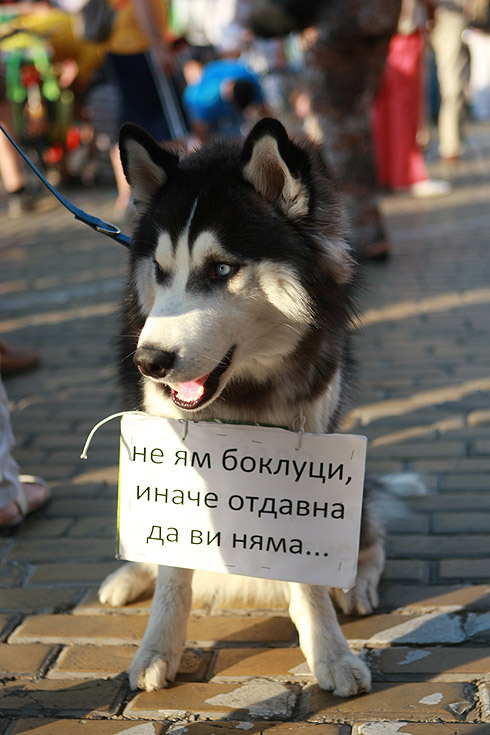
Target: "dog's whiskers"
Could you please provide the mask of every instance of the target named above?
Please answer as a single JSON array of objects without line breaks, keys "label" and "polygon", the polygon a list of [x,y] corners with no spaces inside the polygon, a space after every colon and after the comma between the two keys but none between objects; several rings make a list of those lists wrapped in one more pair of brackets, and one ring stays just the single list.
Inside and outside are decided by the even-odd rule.
[{"label": "dog's whiskers", "polygon": [[133,357],[136,352],[136,350],[134,350],[127,355],[121,359],[121,363],[122,363],[132,357]]}]

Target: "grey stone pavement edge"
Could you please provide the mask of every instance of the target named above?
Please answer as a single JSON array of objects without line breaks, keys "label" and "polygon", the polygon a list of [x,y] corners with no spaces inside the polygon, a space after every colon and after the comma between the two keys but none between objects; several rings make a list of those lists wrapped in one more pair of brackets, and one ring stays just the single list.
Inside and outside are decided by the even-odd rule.
[{"label": "grey stone pavement edge", "polygon": [[[482,735],[490,732],[490,354],[490,125],[469,125],[464,160],[448,169],[434,157],[430,165],[432,175],[452,181],[454,191],[445,198],[418,201],[406,196],[385,196],[382,203],[393,245],[393,257],[385,264],[363,266],[365,286],[359,309],[363,325],[354,338],[360,373],[359,399],[346,428],[369,437],[367,469],[379,472],[416,471],[424,474],[430,494],[410,501],[411,515],[391,525],[379,611],[366,618],[340,618],[348,641],[370,665],[374,681],[372,693],[345,701],[320,691],[307,670],[285,610],[201,609],[197,600],[189,626],[187,647],[177,682],[166,691],[130,693],[125,671],[145,626],[150,601],[143,600],[120,610],[105,609],[96,602],[96,587],[114,567],[118,438],[118,421],[99,429],[85,463],[78,458],[87,434],[97,421],[119,409],[114,343],[126,254],[122,247],[77,222],[59,206],[13,221],[7,219],[5,196],[0,196],[0,336],[11,343],[35,345],[43,358],[40,369],[5,381],[17,440],[16,456],[24,472],[42,475],[53,485],[53,500],[47,508],[25,522],[15,535],[0,539],[0,735],[189,733],[193,735],[226,735],[237,732],[310,735]],[[89,212],[110,218],[114,191],[96,188],[73,192],[73,200]]]}]

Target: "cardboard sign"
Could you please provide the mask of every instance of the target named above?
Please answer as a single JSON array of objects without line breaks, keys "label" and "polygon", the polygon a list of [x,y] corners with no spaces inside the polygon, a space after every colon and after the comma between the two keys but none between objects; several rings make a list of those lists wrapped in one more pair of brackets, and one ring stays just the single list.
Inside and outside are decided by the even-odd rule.
[{"label": "cardboard sign", "polygon": [[356,575],[366,447],[366,438],[361,436],[299,434],[284,429],[214,423],[195,423],[129,414],[122,417],[118,520],[118,557],[127,560],[153,562],[157,564],[348,588],[353,584]]}]

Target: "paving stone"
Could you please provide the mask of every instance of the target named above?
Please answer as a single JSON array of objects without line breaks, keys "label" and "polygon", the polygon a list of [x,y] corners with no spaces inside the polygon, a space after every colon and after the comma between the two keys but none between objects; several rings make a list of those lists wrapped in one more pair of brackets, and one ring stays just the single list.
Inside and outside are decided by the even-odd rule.
[{"label": "paving stone", "polygon": [[12,615],[9,616],[5,615],[0,615],[0,641],[6,637],[10,631],[16,620],[16,617]]},{"label": "paving stone", "polygon": [[444,723],[431,723],[429,728],[427,723],[421,723],[394,721],[388,722],[374,722],[358,724],[353,728],[353,735],[488,735],[488,726],[484,724]]},{"label": "paving stone", "polygon": [[89,583],[101,583],[106,576],[117,568],[117,562],[107,562],[71,563],[44,563],[36,567],[29,580],[29,584],[61,584],[81,585]]},{"label": "paving stone", "polygon": [[385,564],[383,575],[383,580],[408,581],[425,583],[429,580],[430,570],[430,563],[426,561],[418,559],[388,559]]},{"label": "paving stone", "polygon": [[[55,665],[48,674],[49,678],[94,678],[98,676],[107,677],[116,675],[127,670],[136,651],[136,646],[102,646],[67,646],[62,652],[58,658]],[[185,649],[181,661],[177,677],[178,681],[198,681],[204,678],[211,660],[212,652],[199,649]]]},{"label": "paving stone", "polygon": [[[443,477],[442,485],[445,490],[460,492],[464,489],[469,491],[472,490],[488,491],[488,473],[474,474],[449,473]],[[482,501],[485,502],[485,501],[482,497]]]},{"label": "paving stone", "polygon": [[111,515],[107,517],[85,518],[79,518],[70,529],[68,536],[73,537],[91,538],[98,537],[108,537],[116,540],[117,534],[116,516]]},{"label": "paving stone", "polygon": [[455,458],[449,457],[444,459],[423,459],[414,461],[412,468],[415,472],[422,473],[447,472],[456,471],[470,474],[473,472],[490,472],[490,459],[486,457],[461,457]]},{"label": "paving stone", "polygon": [[[381,630],[373,634],[367,641],[367,645],[376,645],[390,643],[408,643],[424,645],[442,643],[458,643],[465,640],[465,633],[460,617],[456,615],[435,613],[430,613],[397,623],[389,628]],[[396,616],[392,616],[393,623]]]},{"label": "paving stone", "polygon": [[113,608],[99,602],[97,590],[90,590],[87,594],[76,607],[73,613],[77,615],[113,614],[115,610],[119,615],[132,614],[137,614],[144,613],[149,614],[152,598],[151,596],[139,599],[120,608]]},{"label": "paving stone", "polygon": [[466,713],[466,718],[470,719],[470,711],[475,703],[475,687],[457,682],[427,682],[386,684],[375,683],[370,693],[357,697],[342,699],[322,690],[316,685],[312,685],[309,702],[307,719],[313,721],[329,721],[358,722],[362,720],[421,720],[425,722],[444,721],[459,721],[462,715]]},{"label": "paving stone", "polygon": [[[441,511],[442,507],[446,511],[451,511],[472,512],[477,508],[483,511],[488,511],[490,508],[490,495],[484,492],[470,492],[465,483],[463,478],[460,484],[453,488],[445,489],[451,475],[446,476],[442,475],[443,490],[439,493],[435,493],[418,497],[414,500],[406,499],[410,507],[413,503],[419,511],[431,511],[436,512]],[[488,487],[488,475],[486,475],[485,480]],[[468,482],[471,483],[471,475]]]},{"label": "paving stone", "polygon": [[403,615],[377,614],[364,617],[353,618],[340,615],[338,617],[343,633],[351,645],[363,645],[367,641],[378,634],[382,635],[384,631],[388,631],[397,625],[410,624],[413,620],[417,621],[417,616],[411,615]]},{"label": "paving stone", "polygon": [[24,568],[16,566],[8,565],[10,566],[2,565],[0,568],[0,586],[4,587],[13,585],[17,583],[20,578],[24,573]]},{"label": "paving stone", "polygon": [[337,725],[329,724],[287,723],[259,722],[238,721],[234,722],[215,722],[194,722],[171,725],[167,731],[168,735],[240,735],[244,733],[248,735],[346,735],[344,728]]},{"label": "paving stone", "polygon": [[[108,539],[94,539],[90,541],[64,538],[62,544],[62,555],[64,560],[80,560],[95,561],[115,558],[115,543]],[[34,540],[18,541],[9,554],[9,559],[17,561],[27,561],[38,563],[45,561],[58,561],[60,557],[60,541],[52,540],[38,539]]]},{"label": "paving stone", "polygon": [[485,683],[479,687],[479,697],[481,704],[482,711],[481,715],[481,719],[485,722],[490,722],[490,685]]},{"label": "paving stone", "polygon": [[217,721],[209,722],[194,722],[178,723],[171,725],[167,731],[168,735],[239,735],[243,732],[252,735],[347,735],[341,726],[327,724],[317,725],[296,722],[292,723],[234,721],[221,722]]},{"label": "paving stone", "polygon": [[490,513],[480,511],[476,512],[444,512],[432,514],[432,531],[435,533],[484,533],[490,531]]},{"label": "paving stone", "polygon": [[221,649],[218,653],[213,669],[215,680],[228,680],[256,676],[278,676],[302,679],[311,675],[300,648],[296,648],[252,649],[241,648],[237,649]]},{"label": "paving stone", "polygon": [[[114,645],[139,643],[145,629],[147,621],[147,616],[129,616],[112,614],[106,616],[38,615],[27,618],[11,637],[11,642],[37,642],[54,643]],[[296,639],[296,633],[293,623],[287,618],[264,618],[219,617],[199,618],[190,616],[187,635],[188,640],[199,645],[222,645],[240,642],[248,643],[266,641],[276,643],[293,643]]]},{"label": "paving stone", "polygon": [[379,663],[380,671],[389,677],[406,677],[410,675],[424,677],[428,675],[432,678],[436,675],[466,681],[490,676],[490,653],[488,648],[454,647],[442,647],[406,648],[396,647],[380,650]]},{"label": "paving stone", "polygon": [[10,637],[9,642],[14,643],[43,642],[48,643],[109,645],[139,644],[146,626],[147,618],[136,616],[131,617],[115,615],[107,616],[38,615],[27,618]]},{"label": "paving stone", "polygon": [[475,534],[471,535],[464,535],[460,534],[457,538],[452,535],[441,535],[434,536],[406,535],[389,536],[387,550],[387,555],[398,557],[411,556],[415,548],[419,557],[436,559],[454,556],[456,550],[461,556],[468,557],[472,556],[479,557],[490,552],[490,535]]},{"label": "paving stone", "polygon": [[[255,600],[227,600],[223,603],[218,600],[212,602],[210,608],[211,615],[216,615],[243,612],[250,614],[256,613],[261,609]],[[288,606],[284,601],[278,600],[276,601],[268,601],[267,610],[274,613],[281,612],[288,615]],[[209,602],[197,596],[193,596],[192,605],[195,610],[207,609]]]},{"label": "paving stone", "polygon": [[0,599],[0,609],[7,611],[20,611],[28,613],[37,612],[48,612],[58,610],[66,610],[73,606],[77,601],[79,597],[79,591],[71,589],[62,589],[50,587],[41,589],[23,588],[18,588],[1,590]]},{"label": "paving stone", "polygon": [[461,578],[478,580],[485,579],[490,579],[490,554],[488,559],[444,559],[439,562],[439,575],[441,579],[461,579]]},{"label": "paving stone", "polygon": [[0,709],[5,717],[9,715],[26,717],[33,716],[51,716],[55,715],[75,717],[92,716],[109,716],[115,713],[127,688],[126,682],[119,680],[96,680],[92,681],[54,680],[41,679],[34,681],[20,679],[15,681],[8,681],[0,687]]},{"label": "paving stone", "polygon": [[433,610],[454,611],[463,609],[470,610],[490,609],[490,587],[486,585],[451,586],[394,585],[387,587],[383,586],[380,591],[381,606],[396,609],[413,610],[419,612],[428,612]]},{"label": "paving stone", "polygon": [[165,725],[154,722],[143,721],[139,722],[132,721],[86,720],[42,719],[37,718],[33,719],[16,719],[8,735],[26,735],[30,733],[34,735],[119,735],[123,732],[127,735],[164,735],[167,729]]},{"label": "paving stone", "polygon": [[44,537],[48,538],[63,537],[70,526],[72,522],[70,519],[55,519],[43,518],[43,522],[39,523],[37,518],[35,517],[27,517],[22,527],[22,539],[40,538]]},{"label": "paving stone", "polygon": [[257,642],[280,643],[294,643],[297,639],[296,630],[289,617],[252,617],[218,616],[201,617],[191,616],[189,620],[187,635],[188,641],[192,641],[200,645],[222,645],[240,642],[247,643]]},{"label": "paving stone", "polygon": [[490,643],[490,612],[484,613],[469,613],[466,619],[465,628],[467,636],[473,639],[489,641]]},{"label": "paving stone", "polygon": [[461,457],[465,456],[466,450],[466,442],[462,441],[447,441],[415,442],[385,446],[377,446],[374,450],[377,456],[387,456],[393,458],[411,458],[434,457]]},{"label": "paving stone", "polygon": [[[117,508],[116,500],[111,499],[94,497],[89,504],[85,498],[74,497],[69,499],[63,498],[57,498],[51,501],[45,512],[48,517],[75,517],[84,515],[104,518],[113,517],[114,529],[116,528]],[[98,487],[104,478],[103,473],[101,471],[93,481]],[[84,478],[84,481],[89,478]]]},{"label": "paving stone", "polygon": [[386,526],[389,535],[408,534],[430,534],[430,519],[429,514],[420,512],[412,512],[403,517],[392,519],[387,522]]},{"label": "paving stone", "polygon": [[14,646],[6,644],[0,644],[0,673],[11,675],[34,674],[38,673],[45,663],[47,659],[52,657],[56,651],[56,647],[40,644],[24,645]]},{"label": "paving stone", "polygon": [[242,684],[188,683],[171,685],[166,689],[154,692],[142,692],[136,695],[124,710],[124,716],[129,717],[159,719],[166,717],[178,720],[190,715],[196,715],[213,719],[225,718],[236,719],[286,719],[291,717],[296,699],[296,692],[292,688],[268,679],[254,679]]}]

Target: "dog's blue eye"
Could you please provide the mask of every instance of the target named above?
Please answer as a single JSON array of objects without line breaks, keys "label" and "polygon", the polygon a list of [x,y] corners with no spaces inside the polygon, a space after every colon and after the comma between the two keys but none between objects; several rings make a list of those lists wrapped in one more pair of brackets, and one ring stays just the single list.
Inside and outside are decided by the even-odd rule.
[{"label": "dog's blue eye", "polygon": [[229,276],[237,269],[233,266],[225,263],[220,263],[216,265],[216,275],[219,277],[224,278]]}]

